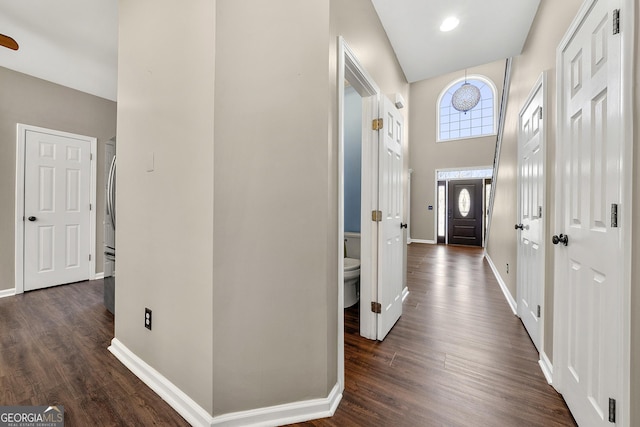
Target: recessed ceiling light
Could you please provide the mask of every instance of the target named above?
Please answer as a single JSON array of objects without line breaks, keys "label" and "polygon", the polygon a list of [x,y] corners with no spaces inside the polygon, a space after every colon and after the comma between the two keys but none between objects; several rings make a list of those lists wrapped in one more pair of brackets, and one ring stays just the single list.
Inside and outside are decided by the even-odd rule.
[{"label": "recessed ceiling light", "polygon": [[454,29],[458,26],[459,22],[459,19],[453,16],[445,19],[442,23],[440,27],[441,32],[446,32],[450,31]]}]

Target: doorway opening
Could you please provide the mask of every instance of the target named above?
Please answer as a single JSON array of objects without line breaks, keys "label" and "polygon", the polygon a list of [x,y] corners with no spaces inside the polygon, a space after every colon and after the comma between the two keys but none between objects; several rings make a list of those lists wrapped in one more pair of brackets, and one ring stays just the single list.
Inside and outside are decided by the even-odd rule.
[{"label": "doorway opening", "polygon": [[488,225],[488,212],[494,168],[487,166],[467,168],[443,169],[436,170],[436,194],[437,198],[436,209],[436,229],[437,243],[476,246],[484,247]]}]

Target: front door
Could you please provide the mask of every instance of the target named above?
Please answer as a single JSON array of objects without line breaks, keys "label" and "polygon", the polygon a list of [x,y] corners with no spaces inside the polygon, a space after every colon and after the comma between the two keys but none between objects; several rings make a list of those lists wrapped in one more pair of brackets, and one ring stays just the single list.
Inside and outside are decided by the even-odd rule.
[{"label": "front door", "polygon": [[26,291],[89,279],[90,229],[90,186],[91,182],[90,145],[89,141],[47,132],[27,129],[25,137],[24,198],[24,290]]},{"label": "front door", "polygon": [[[554,238],[556,267],[555,282],[557,301],[554,364],[559,376],[559,387],[578,424],[582,426],[608,426],[619,417],[624,394],[623,381],[624,363],[622,339],[622,294],[624,275],[624,235],[630,233],[627,218],[620,217],[617,222],[612,211],[630,201],[622,199],[622,173],[624,146],[621,130],[623,126],[621,104],[621,35],[615,31],[614,10],[620,8],[620,0],[595,0],[587,3],[561,45],[559,52],[559,124],[557,169],[559,182],[556,204],[559,208]],[[628,30],[621,26],[620,33]]]},{"label": "front door", "polygon": [[382,212],[378,235],[378,302],[381,306],[377,324],[377,339],[382,341],[402,314],[403,266],[404,243],[402,226],[403,212],[402,176],[403,164],[402,148],[403,132],[403,117],[397,109],[388,98],[384,97],[382,107],[383,127],[380,131],[379,142],[379,210]]},{"label": "front door", "polygon": [[483,246],[483,241],[482,233],[483,227],[483,188],[484,184],[482,179],[474,180],[455,180],[449,181],[448,214],[448,243],[462,245]]},{"label": "front door", "polygon": [[521,111],[519,118],[518,157],[518,202],[519,222],[515,227],[518,238],[517,311],[536,348],[540,351],[542,309],[544,285],[544,228],[543,215],[545,203],[545,184],[544,153],[545,129],[543,117],[543,78],[541,77]]}]

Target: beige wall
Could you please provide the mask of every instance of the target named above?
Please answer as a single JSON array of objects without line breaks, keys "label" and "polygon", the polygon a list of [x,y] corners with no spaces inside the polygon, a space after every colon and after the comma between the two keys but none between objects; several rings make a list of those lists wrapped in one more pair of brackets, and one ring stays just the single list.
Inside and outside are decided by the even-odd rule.
[{"label": "beige wall", "polygon": [[[118,246],[115,335],[123,344],[176,385],[207,411],[212,412],[213,291],[212,287],[213,225],[213,119],[215,32],[215,1],[196,0],[185,3],[167,0],[119,1],[118,169],[117,182],[118,225],[116,238]],[[153,331],[145,329],[143,323],[145,306],[153,310]],[[152,155],[154,159],[154,172],[146,172]]]},{"label": "beige wall", "polygon": [[[477,166],[493,166],[496,137],[492,136],[457,140],[440,143],[436,142],[437,114],[437,104],[440,94],[451,82],[459,79],[465,74],[461,71],[413,83],[410,87],[410,167],[413,171],[411,178],[411,239],[435,241],[436,202],[435,193],[435,169],[476,167]],[[467,69],[468,74],[477,74],[489,78],[497,87],[496,96],[500,101],[504,77],[505,60]],[[435,208],[431,211],[427,210],[429,205]]]},{"label": "beige wall", "polygon": [[216,31],[215,161],[214,168],[214,314],[213,323],[214,415],[327,396],[336,381],[335,369],[329,376],[328,367],[336,357],[335,345],[328,345],[327,339],[337,340],[337,331],[329,331],[329,306],[336,304],[328,299],[327,289],[336,285],[335,247],[330,247],[332,237],[328,204],[336,195],[336,189],[330,186],[329,170],[327,89],[329,82],[327,63],[328,52],[329,4],[323,1],[301,2],[294,0],[218,0]]},{"label": "beige wall", "polygon": [[635,111],[634,128],[634,157],[633,190],[634,198],[633,203],[632,260],[631,299],[631,394],[631,420],[630,425],[640,425],[640,407],[637,403],[640,399],[640,261],[640,151],[640,8],[636,3],[635,18],[635,44],[634,107]]},{"label": "beige wall", "polygon": [[[547,71],[547,158],[547,205],[544,214],[548,220],[546,234],[552,236],[554,204],[554,181],[553,170],[555,162],[556,104],[556,49],[581,5],[582,0],[568,0],[560,3],[549,0],[542,0],[537,14],[521,55],[513,59],[511,81],[496,188],[493,215],[487,251],[515,300],[516,296],[517,258],[517,236],[513,227],[518,222],[517,213],[517,140],[519,112],[535,83],[543,71]],[[544,352],[551,358],[553,339],[553,259],[554,247],[548,238],[546,252],[547,256],[546,263]],[[507,262],[512,267],[507,275],[506,268]]]},{"label": "beige wall", "polygon": [[[118,123],[118,291],[116,295],[116,338],[171,381],[214,416],[273,405],[326,397],[337,381],[338,220],[337,157],[337,35],[351,33],[356,54],[366,57],[365,66],[384,91],[408,95],[408,88],[370,1],[361,0],[349,2],[278,0],[267,3],[257,0],[200,1],[186,8],[164,1],[120,2],[119,106]],[[145,330],[142,321],[144,307],[150,307],[154,314],[154,331]],[[145,172],[150,153],[155,155],[155,172]],[[378,59],[364,54],[375,49]]]},{"label": "beige wall", "polygon": [[0,67],[0,197],[0,239],[3,243],[0,247],[0,290],[15,288],[15,258],[14,254],[15,224],[16,124],[19,123],[94,137],[98,138],[97,169],[96,244],[96,272],[103,272],[103,256],[104,186],[104,143],[116,134],[116,103],[108,100],[84,93],[4,68]]}]

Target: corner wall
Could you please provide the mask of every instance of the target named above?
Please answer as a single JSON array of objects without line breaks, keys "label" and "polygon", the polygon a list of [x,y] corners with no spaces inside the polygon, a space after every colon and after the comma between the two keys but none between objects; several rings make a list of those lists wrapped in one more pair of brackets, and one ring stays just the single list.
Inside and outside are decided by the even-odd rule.
[{"label": "corner wall", "polygon": [[[168,0],[141,0],[133,2],[119,1],[118,163],[117,190],[118,222],[116,232],[118,246],[115,315],[115,337],[137,356],[173,383],[206,411],[212,413],[213,257],[213,119],[215,36],[215,1],[196,0],[185,3]],[[144,307],[153,310],[153,330],[144,329]]]},{"label": "corner wall", "polygon": [[15,258],[14,254],[15,230],[16,123],[20,123],[94,137],[98,139],[97,167],[96,246],[96,274],[103,271],[103,225],[105,208],[104,201],[104,143],[116,134],[116,102],[94,96],[1,67],[0,68],[0,200],[0,239],[3,243],[0,247],[0,291],[15,288]]},{"label": "corner wall", "polygon": [[328,299],[328,289],[337,288],[337,251],[329,207],[338,192],[331,186],[327,104],[329,3],[324,1],[272,0],[218,0],[216,28],[216,67],[214,192],[215,196],[213,269],[214,273],[213,386],[213,416],[318,398],[326,398],[337,382],[335,363],[337,331],[328,329],[338,301]]}]

